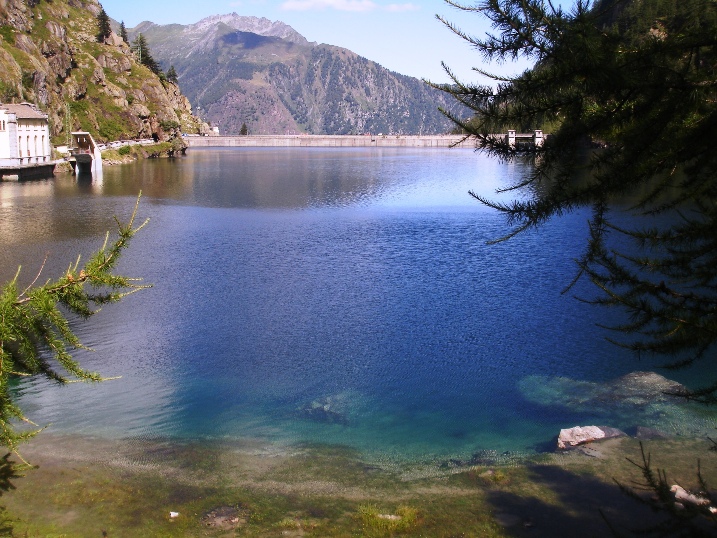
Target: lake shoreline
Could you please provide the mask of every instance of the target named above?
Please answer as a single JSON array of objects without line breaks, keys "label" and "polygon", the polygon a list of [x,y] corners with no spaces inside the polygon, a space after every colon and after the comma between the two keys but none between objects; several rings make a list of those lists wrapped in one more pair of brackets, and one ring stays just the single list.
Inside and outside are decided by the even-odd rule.
[{"label": "lake shoreline", "polygon": [[[580,529],[598,535],[608,532],[598,510],[603,510],[617,525],[649,520],[649,512],[623,495],[611,479],[626,483],[640,478],[626,458],[639,459],[639,447],[635,439],[617,439],[593,444],[601,455],[594,458],[578,452],[547,454],[529,464],[509,467],[473,466],[440,477],[409,479],[364,463],[354,451],[339,446],[287,447],[278,450],[251,440],[238,443],[170,443],[165,440],[128,439],[112,441],[91,437],[42,433],[22,449],[22,455],[38,468],[25,472],[25,477],[12,480],[14,487],[0,499],[17,532],[32,535],[59,532],[74,536],[97,536],[102,529],[110,536],[197,536],[231,530],[252,536],[279,532],[293,536],[350,536],[361,530],[366,535],[389,536],[379,528],[367,533],[367,507],[375,507],[380,513],[395,514],[408,507],[419,515],[406,536],[434,536],[461,533],[466,536],[523,536],[548,536]],[[703,441],[671,441],[647,442],[656,466],[667,469],[671,480],[691,486],[696,479],[696,458],[702,459],[702,472],[708,483],[717,484],[716,456]],[[208,514],[220,512],[231,509],[237,517],[233,528],[209,528]],[[180,514],[171,519],[170,511]]]}]

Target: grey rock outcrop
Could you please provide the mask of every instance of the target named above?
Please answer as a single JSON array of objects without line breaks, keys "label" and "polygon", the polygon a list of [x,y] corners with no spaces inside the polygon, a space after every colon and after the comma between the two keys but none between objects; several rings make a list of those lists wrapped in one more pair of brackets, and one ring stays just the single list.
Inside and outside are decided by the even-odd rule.
[{"label": "grey rock outcrop", "polygon": [[[161,141],[177,134],[179,124],[187,132],[198,132],[201,124],[192,115],[191,106],[175,84],[165,82],[145,67],[138,64],[127,44],[114,34],[104,43],[96,43],[97,15],[101,8],[97,0],[55,0],[51,2],[27,2],[23,0],[0,0],[0,25],[6,28],[0,43],[0,102],[28,101],[38,104],[49,116],[51,136],[64,139],[68,128],[90,130],[99,141],[115,138],[153,137]],[[136,90],[149,97],[143,101],[142,115],[134,115],[130,105]]]}]

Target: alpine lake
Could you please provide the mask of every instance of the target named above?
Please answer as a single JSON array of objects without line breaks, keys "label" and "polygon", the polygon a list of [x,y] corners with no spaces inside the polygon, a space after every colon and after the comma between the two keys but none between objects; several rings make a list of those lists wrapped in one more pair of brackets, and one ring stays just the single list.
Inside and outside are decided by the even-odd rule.
[{"label": "alpine lake", "polygon": [[[81,255],[84,260],[104,244],[105,233],[129,217],[141,190],[138,220],[150,219],[124,254],[118,271],[153,285],[72,326],[88,350],[74,353],[83,366],[113,380],[62,385],[37,378],[23,380],[14,389],[26,417],[46,429],[19,451],[36,468],[6,480],[4,526],[21,536],[602,536],[610,532],[599,510],[616,526],[652,521],[649,510],[621,494],[613,479],[628,484],[641,473],[627,458],[640,462],[637,426],[661,434],[643,444],[656,465],[684,486],[696,485],[697,459],[708,483],[717,484],[717,455],[707,437],[716,435],[716,411],[625,385],[631,372],[655,370],[660,365],[607,342],[605,325],[621,322],[618,311],[600,309],[575,299],[595,297],[596,290],[584,279],[562,294],[577,272],[575,261],[586,247],[588,211],[576,211],[501,243],[487,244],[510,231],[502,217],[470,196],[469,191],[497,200],[511,199],[497,191],[520,181],[530,170],[530,163],[503,163],[469,149],[339,148],[191,148],[186,156],[105,167],[101,178],[59,175],[50,180],[0,184],[0,279],[8,282],[21,266],[20,285],[30,284],[45,260],[40,281],[61,275]],[[604,425],[624,430],[628,436],[561,453],[555,449],[558,431],[577,425]],[[712,379],[705,370],[658,371],[692,388]]]}]

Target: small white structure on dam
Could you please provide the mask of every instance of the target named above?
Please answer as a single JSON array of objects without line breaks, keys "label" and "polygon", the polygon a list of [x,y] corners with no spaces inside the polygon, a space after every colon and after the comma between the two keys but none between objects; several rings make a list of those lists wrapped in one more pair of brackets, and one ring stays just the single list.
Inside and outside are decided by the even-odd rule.
[{"label": "small white structure on dam", "polygon": [[89,132],[79,131],[77,132],[72,132],[72,146],[70,150],[70,162],[76,175],[90,173],[94,175],[102,175],[102,161],[101,152],[98,146]]},{"label": "small white structure on dam", "polygon": [[538,148],[543,146],[545,137],[542,130],[536,130],[532,133],[517,133],[516,130],[509,130],[505,136],[505,140],[513,149],[519,145],[531,145],[534,147]]}]

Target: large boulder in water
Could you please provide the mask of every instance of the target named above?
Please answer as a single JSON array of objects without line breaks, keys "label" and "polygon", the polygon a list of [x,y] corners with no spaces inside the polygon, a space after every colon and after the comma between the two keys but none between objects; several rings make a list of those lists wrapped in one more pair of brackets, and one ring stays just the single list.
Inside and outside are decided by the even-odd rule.
[{"label": "large boulder in water", "polygon": [[559,449],[564,449],[595,441],[627,436],[619,429],[603,426],[574,426],[576,427],[565,429],[561,429],[557,443]]}]

